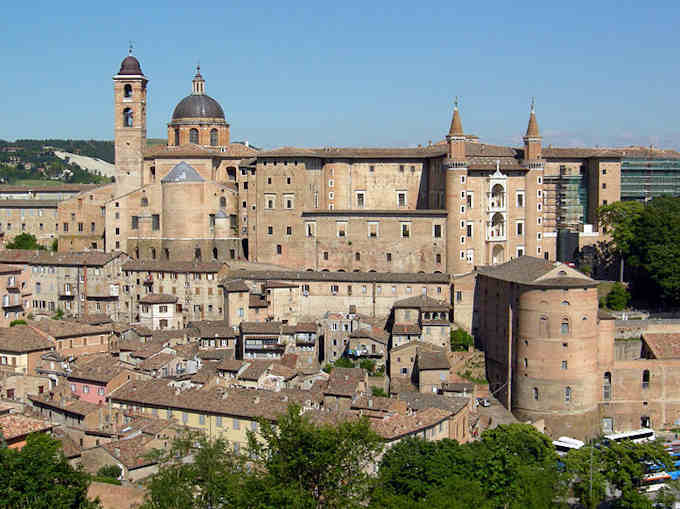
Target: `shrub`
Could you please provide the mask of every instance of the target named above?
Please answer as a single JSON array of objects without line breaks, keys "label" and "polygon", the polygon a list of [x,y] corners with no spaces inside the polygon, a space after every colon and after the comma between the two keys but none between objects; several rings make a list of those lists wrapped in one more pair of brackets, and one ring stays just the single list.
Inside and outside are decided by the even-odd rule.
[{"label": "shrub", "polygon": [[382,387],[371,387],[371,390],[372,396],[379,397],[387,397],[389,396]]},{"label": "shrub", "polygon": [[620,311],[626,308],[630,300],[630,295],[624,286],[620,283],[616,283],[608,294],[606,298],[606,305],[611,309],[616,311]]},{"label": "shrub", "polygon": [[466,351],[469,347],[474,345],[474,339],[472,336],[462,329],[458,329],[451,332],[450,338],[452,351]]},{"label": "shrub", "polygon": [[27,323],[25,320],[21,319],[15,319],[17,320],[12,320],[9,325],[9,327],[13,327],[17,325],[26,325]]}]

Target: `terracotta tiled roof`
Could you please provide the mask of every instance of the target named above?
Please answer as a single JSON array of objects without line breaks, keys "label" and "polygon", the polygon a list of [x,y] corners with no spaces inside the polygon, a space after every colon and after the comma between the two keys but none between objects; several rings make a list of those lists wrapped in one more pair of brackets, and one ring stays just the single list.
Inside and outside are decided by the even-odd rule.
[{"label": "terracotta tiled roof", "polygon": [[248,365],[244,371],[239,375],[239,380],[253,381],[257,381],[274,362],[273,360],[261,360],[257,359],[255,360],[248,360]]},{"label": "terracotta tiled roof", "polygon": [[220,361],[228,359],[235,359],[235,350],[232,348],[220,348],[218,349],[200,349],[197,355],[199,359],[206,361]]},{"label": "terracotta tiled roof", "polygon": [[198,353],[198,343],[188,343],[186,344],[173,346],[172,349],[176,352],[177,356],[183,359],[191,359],[195,357]]},{"label": "terracotta tiled roof", "polygon": [[116,362],[114,358],[108,354],[96,355],[83,357],[79,359],[77,365],[72,369],[71,373],[68,377],[69,380],[75,379],[93,381],[103,383],[107,383],[124,371],[120,364]]},{"label": "terracotta tiled roof", "polygon": [[28,321],[28,325],[33,328],[39,330],[56,339],[94,335],[106,335],[111,333],[113,329],[111,324],[95,326],[60,320],[44,319],[39,320],[32,320]]},{"label": "terracotta tiled roof", "polygon": [[656,359],[680,359],[680,334],[676,333],[643,333],[643,340]]},{"label": "terracotta tiled roof", "polygon": [[297,288],[300,286],[295,284],[278,281],[266,281],[264,285],[265,288],[281,289],[290,288]]},{"label": "terracotta tiled roof", "polygon": [[182,273],[218,273],[226,264],[219,262],[173,261],[147,260],[131,260],[122,265],[122,270],[127,271],[159,272]]},{"label": "terracotta tiled roof", "polygon": [[151,449],[148,445],[153,438],[145,435],[139,435],[133,438],[115,441],[100,446],[129,469],[133,469],[156,463],[147,457]]},{"label": "terracotta tiled roof", "polygon": [[78,399],[62,400],[56,398],[52,399],[49,399],[41,395],[29,395],[28,398],[38,404],[44,406],[63,411],[69,413],[84,417],[100,410],[102,407],[94,403]]},{"label": "terracotta tiled roof", "polygon": [[250,291],[249,287],[246,284],[243,280],[239,279],[237,280],[229,281],[223,285],[225,292],[234,293],[246,293]]},{"label": "terracotta tiled roof", "polygon": [[18,325],[14,327],[0,328],[0,351],[6,352],[21,353],[43,350],[49,350],[55,347],[53,342],[41,335],[26,325]]},{"label": "terracotta tiled roof", "polygon": [[259,417],[274,420],[287,411],[288,405],[295,402],[304,404],[309,398],[315,396],[307,391],[283,391],[277,392],[261,390],[256,391],[251,389],[218,387],[210,389],[192,389],[184,391],[177,391],[163,380],[132,380],[119,388],[111,396],[111,400],[136,404],[152,405],[158,407],[193,410],[238,417],[255,418]]},{"label": "terracotta tiled roof", "polygon": [[349,337],[356,338],[367,338],[386,345],[389,339],[389,334],[383,329],[379,327],[365,327],[351,333]]},{"label": "terracotta tiled roof", "polygon": [[282,322],[241,322],[240,327],[242,334],[275,334],[277,335],[281,332]]},{"label": "terracotta tiled roof", "polygon": [[199,370],[192,376],[190,380],[195,384],[204,385],[208,383],[212,378],[216,376],[217,372],[215,363],[210,363],[206,364],[203,364]]},{"label": "terracotta tiled roof", "polygon": [[166,365],[176,358],[176,355],[168,353],[161,352],[146,359],[137,366],[143,370],[154,370],[159,369]]},{"label": "terracotta tiled roof", "polygon": [[107,253],[99,251],[73,252],[57,252],[43,251],[21,250],[0,250],[0,263],[19,263],[35,265],[85,266],[92,266],[101,267],[125,253],[120,252],[109,252]]},{"label": "terracotta tiled roof", "polygon": [[372,217],[397,217],[401,218],[416,217],[432,217],[443,218],[447,217],[447,211],[443,209],[415,209],[405,210],[383,209],[340,209],[328,210],[313,209],[302,211],[302,217]]},{"label": "terracotta tiled roof", "polygon": [[0,431],[6,440],[11,440],[19,438],[35,432],[47,431],[52,428],[52,424],[46,421],[18,414],[6,414],[0,416]]},{"label": "terracotta tiled roof", "polygon": [[258,159],[280,157],[313,157],[329,159],[338,158],[386,158],[419,159],[425,157],[441,156],[446,153],[446,147],[438,146],[433,146],[410,148],[353,148],[349,147],[341,148],[306,148],[284,147],[258,153]]},{"label": "terracotta tiled roof", "polygon": [[19,208],[26,209],[24,208],[57,209],[60,200],[29,199],[2,199],[0,202],[0,209],[9,208]]},{"label": "terracotta tiled roof", "polygon": [[527,129],[525,136],[528,137],[535,138],[540,137],[538,125],[535,114],[534,110],[532,109]]},{"label": "terracotta tiled roof", "polygon": [[418,369],[422,371],[425,370],[449,370],[450,366],[447,354],[445,349],[435,347],[432,349],[425,349],[419,348],[418,350],[417,357]]},{"label": "terracotta tiled roof", "polygon": [[[597,282],[585,276],[579,277],[580,273],[569,267],[558,262],[557,263],[549,262],[543,259],[529,256],[521,256],[499,265],[481,267],[477,269],[479,273],[486,276],[506,281],[527,284],[547,286],[596,286]],[[548,279],[543,278],[556,268],[563,270],[567,274],[563,277],[556,277]]]},{"label": "terracotta tiled roof", "polygon": [[178,299],[176,295],[164,294],[151,293],[146,295],[139,299],[139,303],[144,304],[172,304],[176,303]]},{"label": "terracotta tiled roof", "polygon": [[354,399],[351,404],[351,409],[366,409],[375,410],[383,412],[387,412],[406,413],[406,404],[403,402],[393,398],[369,396],[361,396]]},{"label": "terracotta tiled roof", "polygon": [[247,362],[243,360],[227,359],[223,359],[217,366],[217,371],[223,371],[235,373],[239,371]]},{"label": "terracotta tiled roof", "polygon": [[450,305],[446,302],[442,300],[438,300],[424,295],[420,295],[399,300],[393,303],[393,307],[397,309],[404,308],[416,308],[425,311],[447,311],[450,309]]},{"label": "terracotta tiled roof", "polygon": [[152,337],[152,341],[157,342],[168,342],[172,339],[181,339],[185,337],[190,338],[196,338],[200,337],[199,329],[193,328],[183,328],[181,329],[168,329],[153,331]]},{"label": "terracotta tiled roof", "polygon": [[366,370],[359,368],[346,368],[334,367],[331,372],[327,387],[324,394],[347,397],[351,397],[357,392],[359,384],[365,380],[366,376]]},{"label": "terracotta tiled roof", "polygon": [[61,446],[64,456],[68,459],[79,457],[81,454],[81,449],[78,443],[77,443],[67,434],[55,434],[54,438],[55,438],[60,442]]},{"label": "terracotta tiled roof", "polygon": [[464,133],[458,107],[456,106],[454,110],[450,127],[449,135],[454,136],[460,136],[464,135]]},{"label": "terracotta tiled roof", "polygon": [[398,395],[397,398],[405,402],[409,409],[420,411],[430,408],[438,408],[444,410],[450,411],[454,414],[456,414],[466,407],[470,402],[470,397],[465,397],[445,396],[436,394],[415,392],[406,392]]},{"label": "terracotta tiled roof", "polygon": [[312,322],[299,322],[294,325],[284,325],[282,328],[282,332],[287,334],[302,333],[315,333],[318,331],[318,327],[316,323]]},{"label": "terracotta tiled roof", "polygon": [[105,313],[92,313],[94,314],[81,315],[78,320],[80,323],[84,323],[90,325],[96,325],[109,324],[113,322],[109,315]]},{"label": "terracotta tiled roof", "polygon": [[290,380],[296,376],[297,376],[297,371],[284,365],[280,363],[273,363],[268,370],[269,374],[273,376],[281,377],[285,380]]},{"label": "terracotta tiled roof", "polygon": [[414,434],[434,426],[450,417],[453,412],[436,408],[429,408],[419,412],[409,415],[404,415],[396,414],[381,420],[375,420],[371,421],[371,425],[374,431],[387,440],[393,440],[410,434]]},{"label": "terracotta tiled roof", "polygon": [[401,324],[397,323],[392,326],[392,331],[391,329],[392,334],[420,335],[422,331],[418,324]]}]

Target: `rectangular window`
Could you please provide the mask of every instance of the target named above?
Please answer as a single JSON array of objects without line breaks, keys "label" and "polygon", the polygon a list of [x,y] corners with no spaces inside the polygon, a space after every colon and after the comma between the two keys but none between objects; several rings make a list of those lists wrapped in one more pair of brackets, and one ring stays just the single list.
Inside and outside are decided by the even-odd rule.
[{"label": "rectangular window", "polygon": [[386,253],[386,259],[387,263],[391,263],[392,259],[392,254],[390,253]]},{"label": "rectangular window", "polygon": [[[158,214],[153,214],[152,217],[152,231],[156,231],[160,230],[160,215]],[[214,227],[214,222],[213,225]]]},{"label": "rectangular window", "polygon": [[518,221],[516,224],[516,232],[517,236],[522,236],[523,234],[523,229],[524,225],[523,221]]},{"label": "rectangular window", "polygon": [[568,361],[566,360],[562,360],[561,365],[561,369],[565,370],[568,369]]},{"label": "rectangular window", "polygon": [[[78,232],[83,232],[84,230],[84,226],[82,222],[79,222],[78,225]],[[24,229],[25,225],[22,224],[22,229]]]},{"label": "rectangular window", "polygon": [[273,233],[273,227],[272,225],[268,225],[267,230],[268,235],[272,235]]},{"label": "rectangular window", "polygon": [[519,257],[523,256],[525,251],[523,246],[519,246],[521,247],[517,247],[516,252],[517,257]]},{"label": "rectangular window", "polygon": [[473,224],[471,223],[467,223],[466,228],[466,235],[468,238],[472,238],[473,236]]},{"label": "rectangular window", "polygon": [[276,195],[271,194],[267,194],[266,196],[265,194],[265,209],[266,209],[270,210],[275,209],[275,205]]},{"label": "rectangular window", "polygon": [[442,236],[442,225],[438,224],[434,224],[436,225],[433,225],[433,237],[436,238],[441,238]]},{"label": "rectangular window", "polygon": [[347,223],[345,222],[337,222],[336,225],[336,229],[337,237],[341,238],[345,238],[347,235]]},{"label": "rectangular window", "polygon": [[[63,225],[63,230],[64,232],[68,232],[68,223],[64,222]],[[11,223],[8,223],[8,229],[11,229]]]},{"label": "rectangular window", "polygon": [[200,414],[202,415],[199,415],[199,424],[201,425],[205,425],[206,419],[204,414]]},{"label": "rectangular window", "polygon": [[326,251],[324,251],[323,254],[323,258],[326,262],[329,258],[329,253]]},{"label": "rectangular window", "polygon": [[468,208],[469,209],[473,208],[473,193],[471,192],[467,192],[466,200],[466,204]]},{"label": "rectangular window", "polygon": [[398,208],[405,208],[407,203],[406,200],[406,192],[397,192],[397,204]]},{"label": "rectangular window", "polygon": [[233,429],[235,430],[239,430],[240,428],[240,423],[238,419],[233,419]]},{"label": "rectangular window", "polygon": [[285,208],[288,209],[293,209],[294,207],[294,195],[284,195],[284,200]]},{"label": "rectangular window", "polygon": [[519,190],[516,194],[516,207],[519,208],[523,208],[524,206],[524,192]]},{"label": "rectangular window", "polygon": [[468,249],[466,253],[466,259],[467,263],[472,264],[474,263],[474,250],[470,249]]},{"label": "rectangular window", "polygon": [[131,229],[136,230],[139,228],[139,217],[137,216],[131,216]]},{"label": "rectangular window", "polygon": [[404,223],[404,222],[400,224],[401,237],[404,238],[409,238],[410,236],[410,223]]},{"label": "rectangular window", "polygon": [[281,255],[282,253],[282,245],[276,245],[276,253],[277,255]]},{"label": "rectangular window", "polygon": [[378,236],[378,222],[369,222],[368,225],[368,237],[371,238],[377,238]]},{"label": "rectangular window", "polygon": [[317,225],[313,222],[306,222],[305,225],[306,236],[309,237],[314,237],[315,235],[315,227]]},{"label": "rectangular window", "polygon": [[357,191],[359,192],[356,192],[356,200],[357,208],[364,208],[365,206],[365,192],[361,191]]}]

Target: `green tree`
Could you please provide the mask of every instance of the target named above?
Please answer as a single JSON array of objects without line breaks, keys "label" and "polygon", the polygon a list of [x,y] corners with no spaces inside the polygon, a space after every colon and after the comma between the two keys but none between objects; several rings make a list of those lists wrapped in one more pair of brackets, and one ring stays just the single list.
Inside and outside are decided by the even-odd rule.
[{"label": "green tree", "polygon": [[62,320],[64,316],[64,312],[61,308],[57,308],[56,312],[55,313],[52,317],[52,319],[57,320]]},{"label": "green tree", "polygon": [[606,499],[606,486],[610,486],[622,492],[621,499],[615,503],[615,507],[652,507],[645,505],[645,497],[639,494],[637,490],[648,464],[671,465],[673,461],[660,442],[636,444],[631,441],[623,442],[609,442],[605,445],[596,443],[569,452],[564,461],[567,476],[572,480],[572,488],[575,495],[585,507],[594,508]]},{"label": "green tree", "polygon": [[45,250],[46,248],[38,243],[36,237],[29,233],[23,233],[18,235],[10,242],[5,245],[5,249],[15,249],[38,250]]},{"label": "green tree", "polygon": [[660,302],[672,306],[680,306],[680,265],[677,261],[680,257],[680,198],[664,198],[655,198],[650,202],[636,221],[635,236],[630,245],[629,264],[638,269],[636,273],[634,282],[638,292],[646,296],[657,295]]},{"label": "green tree", "polygon": [[370,359],[361,359],[359,363],[359,367],[367,370],[369,374],[373,374],[375,370],[376,366],[376,362],[374,360]]},{"label": "green tree", "polygon": [[379,397],[389,397],[389,396],[386,391],[382,388],[373,386],[371,389],[372,396]]},{"label": "green tree", "polygon": [[55,252],[59,251],[58,250],[58,240],[59,239],[55,238],[50,245],[50,251]]},{"label": "green tree", "polygon": [[[403,440],[385,453],[380,466],[378,487],[374,501],[375,507],[410,506],[422,507],[541,508],[558,506],[566,485],[558,469],[557,457],[550,440],[530,426],[518,424],[497,427],[484,433],[479,441],[462,445],[450,440],[431,442],[415,439]],[[463,492],[466,498],[451,498],[452,494]]]},{"label": "green tree", "polygon": [[71,467],[62,453],[60,443],[46,434],[36,433],[29,436],[24,447],[20,450],[8,448],[4,442],[0,440],[0,504],[0,508],[7,509],[92,509],[100,507],[98,501],[90,501],[87,497],[87,492],[90,481],[89,476],[81,470]]},{"label": "green tree", "polygon": [[353,361],[346,357],[341,357],[333,363],[333,367],[350,368],[351,368],[355,367],[355,363]]},{"label": "green tree", "polygon": [[612,288],[606,297],[606,306],[610,309],[617,311],[620,311],[626,308],[630,300],[630,295],[622,283],[617,282]]},{"label": "green tree", "polygon": [[121,468],[117,465],[107,465],[100,468],[97,472],[97,476],[102,477],[118,478],[122,472]]},{"label": "green tree", "polygon": [[21,319],[15,319],[17,320],[12,320],[9,325],[9,327],[13,327],[19,325],[27,325],[27,323],[25,320]]},{"label": "green tree", "polygon": [[620,270],[620,281],[623,281],[623,274],[624,258],[629,255],[636,236],[636,225],[643,212],[645,207],[642,203],[634,201],[626,201],[624,202],[618,202],[603,206],[598,209],[598,219],[603,228],[603,232],[611,235],[616,252],[619,256],[621,261]]},{"label": "green tree", "polygon": [[462,329],[457,329],[450,332],[450,337],[451,347],[452,351],[467,351],[469,347],[474,346],[474,338],[468,333]]},{"label": "green tree", "polygon": [[267,486],[292,489],[294,493],[304,494],[303,498],[312,500],[316,508],[362,508],[372,488],[372,480],[367,471],[370,464],[382,449],[382,439],[371,429],[367,419],[342,422],[336,426],[315,424],[302,414],[299,407],[291,405],[286,415],[280,417],[276,425],[264,420],[259,421],[262,440],[258,440],[253,433],[249,433],[248,447],[251,458],[264,469]]}]

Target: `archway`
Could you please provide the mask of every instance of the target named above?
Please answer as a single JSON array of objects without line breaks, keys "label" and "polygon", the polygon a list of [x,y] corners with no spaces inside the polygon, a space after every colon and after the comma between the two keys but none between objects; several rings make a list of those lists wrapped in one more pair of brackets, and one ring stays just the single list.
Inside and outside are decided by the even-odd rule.
[{"label": "archway", "polygon": [[499,245],[497,245],[493,247],[492,254],[492,264],[499,264],[504,262],[504,250],[503,246]]}]

